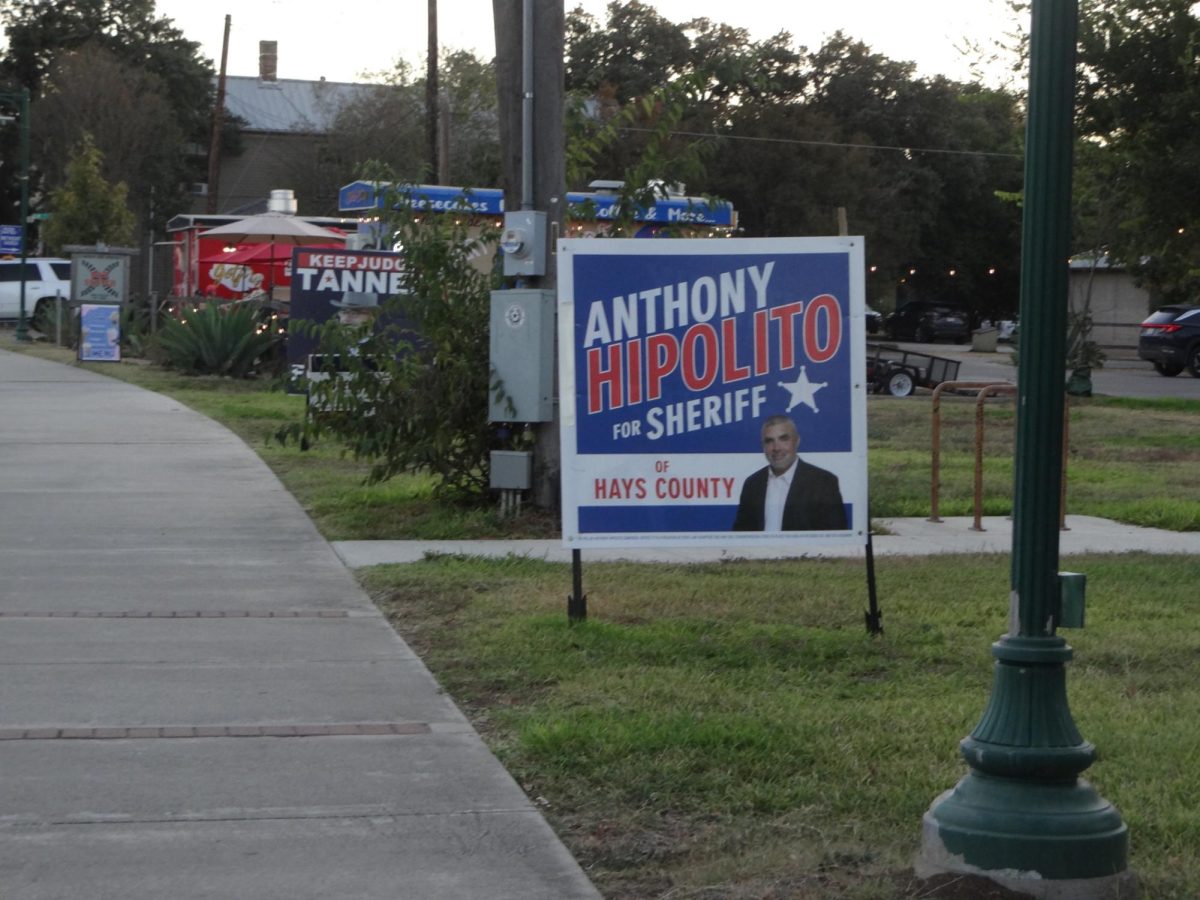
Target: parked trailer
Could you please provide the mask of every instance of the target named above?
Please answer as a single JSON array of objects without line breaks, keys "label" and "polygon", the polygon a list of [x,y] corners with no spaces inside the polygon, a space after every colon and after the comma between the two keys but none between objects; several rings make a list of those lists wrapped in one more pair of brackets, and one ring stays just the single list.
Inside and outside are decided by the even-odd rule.
[{"label": "parked trailer", "polygon": [[944,382],[957,380],[960,361],[904,350],[891,344],[867,344],[867,381],[874,393],[886,392],[893,396],[902,397],[909,396],[919,386],[931,389]]}]

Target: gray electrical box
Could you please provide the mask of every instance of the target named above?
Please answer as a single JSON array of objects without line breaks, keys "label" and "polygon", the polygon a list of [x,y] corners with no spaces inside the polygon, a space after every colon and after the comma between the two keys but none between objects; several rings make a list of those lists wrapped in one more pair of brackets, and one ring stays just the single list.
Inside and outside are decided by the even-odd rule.
[{"label": "gray electrical box", "polygon": [[532,453],[523,451],[503,451],[493,450],[490,454],[490,485],[491,489],[512,490],[528,490],[532,483]]},{"label": "gray electrical box", "polygon": [[504,396],[497,400],[494,390],[489,396],[489,422],[547,422],[553,420],[553,395],[555,372],[555,293],[549,290],[516,289],[492,292],[490,311],[490,361],[494,380],[500,380]]},{"label": "gray electrical box", "polygon": [[503,252],[503,273],[507,276],[542,276],[546,271],[547,237],[547,221],[546,212],[523,210],[506,212],[499,246]]}]

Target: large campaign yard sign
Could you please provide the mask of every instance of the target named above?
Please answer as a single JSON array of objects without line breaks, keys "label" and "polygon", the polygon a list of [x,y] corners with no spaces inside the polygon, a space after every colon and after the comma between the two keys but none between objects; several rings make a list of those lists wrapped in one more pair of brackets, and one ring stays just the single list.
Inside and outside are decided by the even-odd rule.
[{"label": "large campaign yard sign", "polygon": [[290,300],[290,319],[297,327],[289,327],[287,358],[294,379],[305,373],[308,355],[318,352],[319,337],[311,328],[298,327],[301,322],[314,326],[320,325],[350,309],[379,309],[388,299],[405,292],[407,281],[404,259],[401,254],[389,251],[351,251],[340,249],[295,247],[292,252],[292,278]]},{"label": "large campaign yard sign", "polygon": [[[862,237],[696,240],[577,239],[559,241],[559,323],[563,525],[564,543],[571,547],[686,546],[738,546],[784,542],[793,546],[867,542],[864,254]],[[791,418],[800,437],[796,489],[828,492],[833,473],[837,524],[782,531],[746,530],[739,508],[747,478],[757,472],[765,486],[764,425],[777,414]]]}]

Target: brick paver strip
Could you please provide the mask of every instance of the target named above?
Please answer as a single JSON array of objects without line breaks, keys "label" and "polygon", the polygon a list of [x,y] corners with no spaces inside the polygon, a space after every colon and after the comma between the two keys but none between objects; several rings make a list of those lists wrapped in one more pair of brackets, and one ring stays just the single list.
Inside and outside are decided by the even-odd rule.
[{"label": "brick paver strip", "polygon": [[427,723],[406,722],[402,723],[351,723],[321,724],[129,727],[49,728],[24,729],[20,728],[0,728],[0,740],[105,740],[130,739],[229,738],[362,736],[418,735],[431,733],[432,729]]}]

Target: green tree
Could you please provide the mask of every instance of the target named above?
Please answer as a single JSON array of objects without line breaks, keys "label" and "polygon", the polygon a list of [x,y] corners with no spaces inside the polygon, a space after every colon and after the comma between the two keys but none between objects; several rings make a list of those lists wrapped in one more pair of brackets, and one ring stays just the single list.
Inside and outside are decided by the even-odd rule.
[{"label": "green tree", "polygon": [[178,174],[176,166],[183,137],[162,80],[147,70],[128,65],[104,48],[90,44],[77,50],[65,51],[56,58],[45,81],[46,90],[38,103],[32,124],[38,159],[47,185],[61,185],[70,159],[53,148],[76,148],[86,133],[103,154],[103,176],[110,182],[126,182],[133,198],[142,198],[164,183],[172,185]]},{"label": "green tree", "polygon": [[682,26],[670,22],[645,3],[634,0],[624,3],[613,0],[607,6],[606,24],[602,26],[595,17],[578,8],[568,14],[565,25],[567,53],[565,64],[565,86],[567,93],[601,94],[606,85],[613,93],[613,98],[619,105],[648,95],[688,70],[690,42]]},{"label": "green tree", "polygon": [[127,246],[132,242],[135,218],[126,205],[128,189],[124,181],[112,185],[102,176],[103,155],[93,142],[89,134],[85,134],[68,163],[64,183],[50,195],[51,216],[43,231],[43,239],[52,253],[58,253],[64,245],[104,243],[113,246]]},{"label": "green tree", "polygon": [[442,51],[438,79],[449,121],[444,133],[448,138],[449,171],[447,179],[450,184],[472,187],[491,187],[500,183],[500,160],[495,65],[489,60],[482,60],[469,51]]},{"label": "green tree", "polygon": [[1089,151],[1081,154],[1078,180],[1084,185],[1085,229],[1077,235],[1077,250],[1104,250],[1112,259],[1125,263],[1154,295],[1164,301],[1194,298],[1200,287],[1200,213],[1193,199],[1200,194],[1200,132],[1196,127],[1200,94],[1200,20],[1189,0],[1090,0],[1081,7],[1080,42],[1081,75],[1077,128]]},{"label": "green tree", "polygon": [[[598,177],[614,178],[639,166],[652,151],[684,155],[697,134],[712,135],[729,125],[732,116],[762,97],[795,97],[803,85],[798,54],[789,47],[790,37],[783,33],[764,42],[751,41],[747,32],[701,18],[680,24],[671,23],[642,2],[609,2],[605,23],[577,8],[567,18],[566,85],[576,117],[570,124],[568,141],[591,137],[614,124],[622,128],[618,140],[607,140],[602,151],[592,153],[588,171]],[[663,136],[660,130],[663,112],[672,119],[672,134]],[[676,137],[673,149],[663,137]],[[688,185],[702,191],[706,185]],[[654,177],[671,180],[666,173]]]},{"label": "green tree", "polygon": [[[575,93],[575,108],[587,113],[572,122],[573,158],[587,153],[587,173],[610,178],[626,173],[688,182],[688,191],[726,197],[738,209],[740,227],[749,236],[827,235],[837,228],[839,209],[845,210],[851,231],[867,236],[870,297],[889,303],[898,291],[966,300],[983,316],[1010,314],[1016,307],[1020,215],[996,193],[1021,189],[1019,98],[1009,92],[916,76],[913,63],[889,59],[841,32],[813,52],[794,47],[786,31],[764,41],[752,41],[743,30],[701,19],[675,25],[641,2],[611,2],[605,23],[577,9],[568,19],[568,85]],[[703,168],[693,165],[687,180],[671,174],[652,175],[655,166],[678,168],[703,134]]]},{"label": "green tree", "polygon": [[[174,124],[146,137],[150,144],[140,155],[151,163],[137,173],[125,171],[118,176],[130,184],[138,214],[149,212],[148,187],[154,187],[156,222],[161,222],[187,205],[186,184],[203,179],[204,156],[185,153],[183,141],[207,147],[213,99],[212,62],[200,55],[198,44],[186,39],[170,19],[156,15],[154,0],[10,0],[0,5],[0,17],[8,42],[0,58],[0,83],[29,87],[33,99],[31,119],[36,123],[51,113],[40,109],[43,99],[64,89],[63,75],[72,68],[66,59],[74,53],[102,51],[118,64],[129,79],[126,94],[148,89],[147,101],[156,107],[160,100],[168,105]],[[63,172],[71,144],[41,141],[35,155],[41,172]],[[108,130],[100,128],[96,119],[107,115],[104,102],[88,112],[97,146],[114,161],[126,155],[118,146],[108,146]],[[55,183],[47,179],[35,191],[55,188]],[[77,97],[77,80],[67,79]]]},{"label": "green tree", "polygon": [[[704,177],[706,155],[713,149],[710,143],[675,134],[687,109],[687,97],[694,93],[686,79],[681,79],[635,102],[630,102],[604,122],[600,122],[577,103],[569,107],[567,142],[567,185],[581,188],[598,174],[618,174],[621,183],[614,215],[607,223],[609,236],[629,236],[636,227],[635,214],[668,194],[669,186],[693,182]],[[625,148],[614,154],[614,149],[628,143],[630,132],[638,134],[636,155]],[[615,173],[610,169],[615,161],[624,168]],[[599,164],[607,166],[603,173],[596,171]]]},{"label": "green tree", "polygon": [[713,188],[734,202],[747,234],[780,236],[830,233],[836,226],[838,209],[845,210],[850,230],[867,238],[869,299],[887,304],[909,295],[962,300],[982,317],[1010,313],[1016,307],[1019,213],[995,193],[1021,187],[1020,118],[1014,95],[941,79],[916,78],[912,63],[892,61],[843,34],[835,34],[825,45],[803,59],[800,71],[804,87],[799,95],[763,93],[733,109],[719,152],[709,168]]},{"label": "green tree", "polygon": [[[320,152],[317,172],[298,173],[298,183],[314,183],[323,186],[312,195],[336,194],[336,189],[352,180],[366,161],[384,165],[401,180],[412,183],[434,181],[425,147],[425,79],[414,77],[414,69],[403,60],[390,72],[380,76],[386,82],[341,108]],[[438,81],[448,115],[447,128],[442,132],[449,137],[449,183],[469,187],[494,187],[499,181],[499,152],[494,65],[467,51],[445,51],[440,56]]]}]

